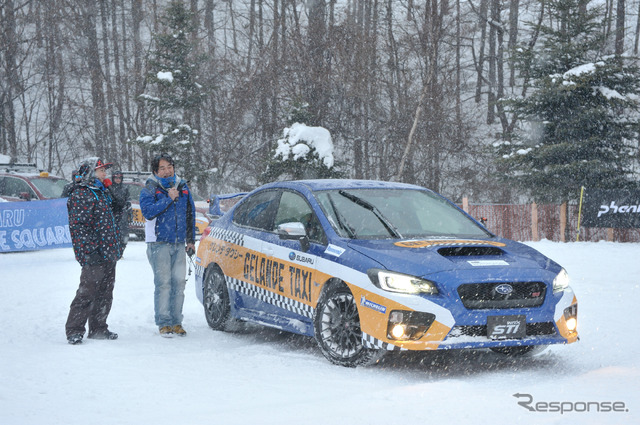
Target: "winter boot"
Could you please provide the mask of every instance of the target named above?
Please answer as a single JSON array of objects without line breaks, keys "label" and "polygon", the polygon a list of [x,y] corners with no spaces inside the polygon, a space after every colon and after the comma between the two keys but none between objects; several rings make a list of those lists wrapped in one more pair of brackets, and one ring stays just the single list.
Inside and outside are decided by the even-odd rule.
[{"label": "winter boot", "polygon": [[178,325],[174,325],[172,328],[173,333],[179,336],[183,337],[187,335],[187,333],[184,329],[179,323]]},{"label": "winter boot", "polygon": [[105,331],[101,331],[93,333],[88,334],[87,338],[91,339],[106,340],[114,340],[118,338],[118,334],[114,332],[108,331],[110,330],[103,330]]},{"label": "winter boot", "polygon": [[80,344],[82,343],[83,335],[79,334],[75,334],[74,335],[70,335],[67,339],[69,344],[74,345]]},{"label": "winter boot", "polygon": [[170,338],[174,336],[174,334],[173,327],[169,326],[161,326],[159,330],[161,336],[163,337]]}]

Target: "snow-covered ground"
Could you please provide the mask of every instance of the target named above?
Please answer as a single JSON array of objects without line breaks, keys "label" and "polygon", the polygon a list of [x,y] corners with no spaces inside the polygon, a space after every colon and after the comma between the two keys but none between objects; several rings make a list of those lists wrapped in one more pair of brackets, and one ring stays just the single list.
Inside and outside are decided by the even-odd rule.
[{"label": "snow-covered ground", "polygon": [[[78,346],[67,345],[63,325],[78,284],[80,269],[70,248],[0,255],[0,321],[2,328],[0,355],[0,425],[104,424],[428,424],[640,424],[640,319],[636,310],[640,304],[640,244],[590,243],[556,243],[545,241],[530,244],[566,267],[579,301],[580,342],[566,346],[554,346],[537,356],[511,360],[486,351],[437,352],[389,357],[374,366],[352,369],[334,366],[323,358],[312,339],[256,327],[234,334],[210,331],[194,293],[193,274],[187,286],[184,326],[190,334],[185,338],[161,339],[153,322],[153,284],[143,242],[131,242],[117,268],[116,290],[109,325],[121,337],[115,341],[86,341]],[[531,412],[517,403],[533,399]],[[619,409],[623,412],[597,411]]]}]

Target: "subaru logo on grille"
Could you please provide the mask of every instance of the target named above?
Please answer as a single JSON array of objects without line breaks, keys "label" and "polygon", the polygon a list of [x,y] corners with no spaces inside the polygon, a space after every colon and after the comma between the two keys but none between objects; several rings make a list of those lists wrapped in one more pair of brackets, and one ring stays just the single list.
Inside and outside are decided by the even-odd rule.
[{"label": "subaru logo on grille", "polygon": [[513,287],[509,284],[501,284],[499,285],[498,285],[494,288],[497,293],[503,295],[507,295],[513,292]]}]

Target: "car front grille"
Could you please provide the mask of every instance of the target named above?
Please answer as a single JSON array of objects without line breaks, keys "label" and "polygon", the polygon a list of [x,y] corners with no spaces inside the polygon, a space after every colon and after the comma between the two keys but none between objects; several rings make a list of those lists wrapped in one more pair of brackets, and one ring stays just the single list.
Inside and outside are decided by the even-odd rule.
[{"label": "car front grille", "polygon": [[[469,309],[506,309],[515,308],[538,307],[544,302],[546,291],[546,285],[541,282],[512,282],[507,284],[503,283],[483,283],[463,284],[458,287],[458,293],[465,307]],[[499,290],[505,288],[511,288],[509,294]]]},{"label": "car front grille", "polygon": [[[450,332],[449,337],[460,337],[464,336],[477,337],[487,337],[487,325],[471,325],[469,326],[454,326]],[[541,322],[537,323],[526,323],[526,336],[533,336],[552,335],[556,334],[556,329],[553,322]]]}]

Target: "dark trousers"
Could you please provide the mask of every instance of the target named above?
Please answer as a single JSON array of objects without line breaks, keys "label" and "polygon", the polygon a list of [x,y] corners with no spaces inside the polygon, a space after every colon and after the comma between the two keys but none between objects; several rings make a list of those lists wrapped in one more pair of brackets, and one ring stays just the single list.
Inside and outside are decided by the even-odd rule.
[{"label": "dark trousers", "polygon": [[88,320],[89,335],[106,331],[108,328],[106,321],[111,308],[115,278],[116,262],[110,262],[83,266],[81,271],[80,284],[75,297],[71,304],[66,326],[66,333],[67,337],[78,334],[84,335],[85,331],[85,325]]}]

